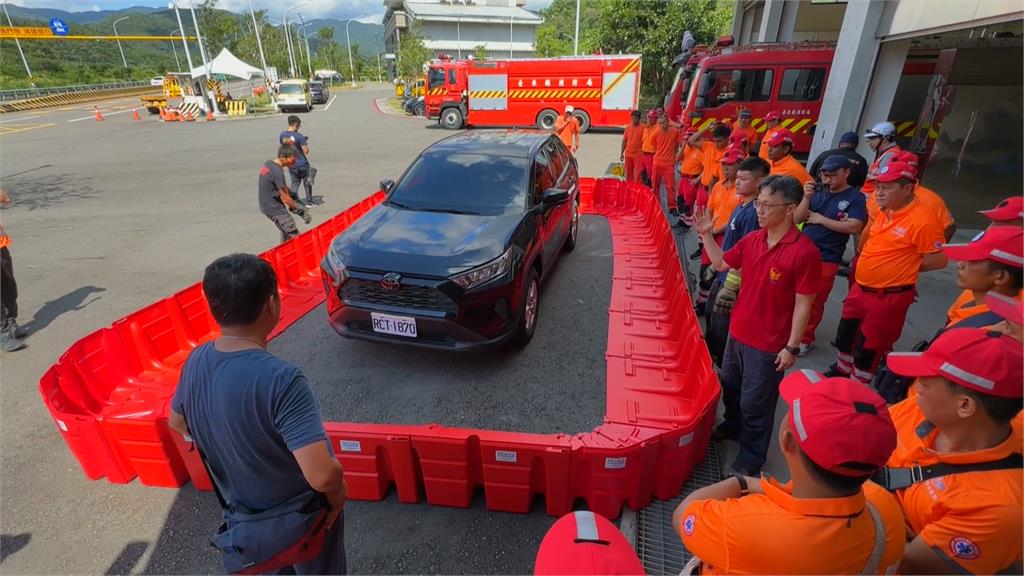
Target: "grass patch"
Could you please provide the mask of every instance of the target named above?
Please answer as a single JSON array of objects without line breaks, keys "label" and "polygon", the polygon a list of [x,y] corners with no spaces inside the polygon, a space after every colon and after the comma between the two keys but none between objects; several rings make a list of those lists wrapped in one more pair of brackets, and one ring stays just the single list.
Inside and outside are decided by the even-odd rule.
[{"label": "grass patch", "polygon": [[387,99],[387,105],[396,112],[400,114],[404,114],[405,112],[403,106],[404,103],[402,99],[393,97]]}]

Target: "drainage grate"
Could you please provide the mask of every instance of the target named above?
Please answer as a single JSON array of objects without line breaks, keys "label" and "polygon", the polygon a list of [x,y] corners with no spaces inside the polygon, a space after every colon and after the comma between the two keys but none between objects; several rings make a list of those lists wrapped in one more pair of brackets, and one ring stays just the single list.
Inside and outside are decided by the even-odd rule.
[{"label": "drainage grate", "polygon": [[647,573],[651,575],[678,575],[692,555],[683,548],[680,538],[672,528],[672,515],[676,507],[689,494],[699,488],[714,484],[722,479],[716,442],[710,442],[704,460],[697,466],[677,497],[666,501],[654,500],[638,513],[637,542],[637,550]]}]

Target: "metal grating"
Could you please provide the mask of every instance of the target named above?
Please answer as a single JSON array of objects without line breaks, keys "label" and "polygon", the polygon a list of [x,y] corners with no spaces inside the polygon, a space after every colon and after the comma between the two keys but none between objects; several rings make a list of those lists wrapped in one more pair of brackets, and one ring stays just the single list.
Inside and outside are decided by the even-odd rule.
[{"label": "metal grating", "polygon": [[716,483],[722,479],[719,458],[716,443],[712,441],[708,446],[704,460],[696,466],[678,496],[670,500],[664,501],[656,499],[638,513],[637,526],[637,551],[648,575],[676,575],[680,573],[691,556],[683,547],[681,540],[672,527],[672,514],[680,502],[688,495],[697,489]]}]

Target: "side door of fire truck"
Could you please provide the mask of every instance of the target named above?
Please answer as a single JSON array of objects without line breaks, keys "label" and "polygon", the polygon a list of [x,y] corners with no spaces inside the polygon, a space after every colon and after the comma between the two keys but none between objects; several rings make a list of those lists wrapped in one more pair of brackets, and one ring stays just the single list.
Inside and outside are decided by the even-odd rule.
[{"label": "side door of fire truck", "polygon": [[736,121],[738,107],[752,110],[754,118],[760,118],[770,109],[773,86],[776,79],[776,71],[775,66],[754,64],[739,66],[702,69],[697,78],[697,85],[690,114],[692,124],[701,129],[716,122]]},{"label": "side door of fire truck", "polygon": [[823,63],[795,63],[780,66],[777,72],[781,77],[777,94],[773,102],[773,108],[779,110],[783,119],[781,124],[794,134],[794,151],[800,153],[809,151],[816,123],[820,114],[825,88],[831,65]]}]

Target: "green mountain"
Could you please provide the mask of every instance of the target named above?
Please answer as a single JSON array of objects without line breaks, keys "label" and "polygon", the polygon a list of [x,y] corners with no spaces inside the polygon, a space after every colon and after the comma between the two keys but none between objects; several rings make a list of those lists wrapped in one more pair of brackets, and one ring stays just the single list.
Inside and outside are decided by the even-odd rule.
[{"label": "green mountain", "polygon": [[73,12],[52,8],[30,8],[8,4],[7,9],[12,19],[34,20],[48,22],[53,18],[57,18],[70,25],[75,24],[86,24],[98,22],[113,16],[121,16],[134,13],[147,14],[159,11],[159,8],[140,6],[135,6],[123,9]]}]

